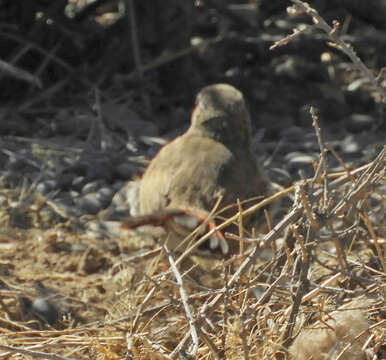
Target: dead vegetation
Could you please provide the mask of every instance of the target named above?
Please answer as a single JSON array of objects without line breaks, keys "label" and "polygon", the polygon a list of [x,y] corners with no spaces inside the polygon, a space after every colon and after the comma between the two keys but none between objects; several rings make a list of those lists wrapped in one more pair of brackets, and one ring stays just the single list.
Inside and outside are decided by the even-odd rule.
[{"label": "dead vegetation", "polygon": [[[183,358],[185,352],[198,359],[288,358],[287,349],[293,339],[298,338],[289,348],[295,359],[324,359],[328,356],[334,359],[364,359],[384,356],[385,306],[385,260],[384,195],[379,191],[385,179],[386,148],[373,161],[358,169],[346,169],[340,173],[329,173],[325,158],[321,156],[314,176],[243,211],[245,215],[257,211],[262,205],[276,201],[284,195],[294,193],[293,204],[285,217],[267,234],[255,239],[238,238],[247,244],[246,251],[227,260],[211,258],[209,267],[198,257],[186,268],[189,250],[181,255],[168,253],[166,248],[129,258],[126,244],[139,242],[133,238],[105,243],[86,234],[76,235],[63,225],[47,230],[29,230],[2,234],[2,339],[3,359],[20,352],[26,356],[51,359],[90,358],[118,359],[128,357],[139,359]],[[275,249],[267,262],[260,256],[264,247]],[[19,285],[7,279],[6,268],[23,282]],[[37,280],[54,285],[55,290],[45,288],[43,284],[25,285]],[[217,227],[218,229],[238,219],[238,215]],[[9,210],[5,208],[2,212],[3,225]],[[320,137],[322,154],[327,150]]]},{"label": "dead vegetation", "polygon": [[[319,162],[314,164],[314,176],[303,180],[249,208],[240,209],[239,213],[196,241],[193,246],[182,254],[172,253],[137,234],[124,232],[110,239],[100,239],[86,227],[91,218],[60,213],[61,209],[54,204],[48,205],[59,218],[51,225],[40,210],[50,201],[37,195],[27,187],[15,189],[1,189],[0,223],[3,229],[0,235],[1,256],[0,271],[0,359],[33,358],[56,359],[215,359],[379,359],[386,358],[385,339],[386,324],[385,315],[386,244],[385,209],[386,147],[382,149],[372,161],[358,168],[346,164],[324,140],[315,111],[310,109],[320,149]],[[196,255],[194,249],[217,231],[247,215],[260,211],[263,206],[276,203],[285,196],[291,199],[291,206],[279,222],[266,234],[249,237],[242,233],[230,237],[240,243],[241,252],[227,259],[220,257],[205,258]],[[326,155],[329,151],[341,165],[341,172],[331,172]],[[374,78],[371,91],[382,85]],[[37,79],[24,77],[36,85]],[[377,94],[384,99],[384,89]]]}]

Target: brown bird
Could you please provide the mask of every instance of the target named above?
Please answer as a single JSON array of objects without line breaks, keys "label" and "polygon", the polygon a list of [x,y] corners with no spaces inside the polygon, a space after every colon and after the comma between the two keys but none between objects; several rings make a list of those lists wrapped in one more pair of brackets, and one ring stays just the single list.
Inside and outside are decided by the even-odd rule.
[{"label": "brown bird", "polygon": [[[251,150],[251,120],[242,93],[232,86],[225,84],[215,84],[203,88],[197,96],[195,106],[191,116],[191,125],[185,133],[163,147],[151,162],[144,174],[141,183],[139,193],[140,214],[156,214],[163,210],[172,215],[176,210],[195,217],[197,221],[191,221],[193,227],[203,221],[214,206],[219,197],[222,197],[221,206],[225,206],[236,203],[237,199],[243,200],[268,193],[268,183],[259,171]],[[215,236],[219,242],[224,253],[228,251],[225,240],[218,231]],[[176,228],[181,221],[173,221],[174,226],[167,228],[178,234]],[[176,248],[174,243],[170,248]],[[210,228],[215,225],[210,223]]]}]

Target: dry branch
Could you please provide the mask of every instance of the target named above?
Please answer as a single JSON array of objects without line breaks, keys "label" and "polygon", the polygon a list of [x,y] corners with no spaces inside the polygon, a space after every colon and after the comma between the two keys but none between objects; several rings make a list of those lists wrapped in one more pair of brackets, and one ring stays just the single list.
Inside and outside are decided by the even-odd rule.
[{"label": "dry branch", "polygon": [[343,39],[339,34],[340,23],[336,20],[333,21],[333,25],[332,27],[321,17],[319,13],[306,2],[299,0],[289,0],[295,4],[294,6],[288,8],[287,11],[290,15],[297,15],[305,12],[311,16],[314,25],[299,29],[294,29],[292,34],[274,43],[270,48],[272,50],[277,47],[286,45],[300,35],[315,28],[317,28],[325,32],[330,40],[329,45],[341,51],[348,56],[355,66],[374,87],[379,93],[383,102],[386,102],[386,89],[381,84],[382,70],[379,75],[375,76],[355,53],[352,45],[343,40]]}]

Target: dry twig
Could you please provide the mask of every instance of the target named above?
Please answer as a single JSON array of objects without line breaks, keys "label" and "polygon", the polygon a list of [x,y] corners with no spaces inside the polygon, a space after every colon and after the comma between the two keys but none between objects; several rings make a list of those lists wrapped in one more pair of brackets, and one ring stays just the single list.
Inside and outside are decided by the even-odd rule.
[{"label": "dry twig", "polygon": [[378,76],[374,76],[372,72],[367,67],[356,54],[351,44],[350,44],[343,40],[339,33],[339,29],[340,23],[336,20],[333,21],[333,25],[332,27],[320,16],[318,12],[307,3],[300,0],[289,0],[295,4],[294,6],[288,8],[287,11],[290,15],[296,15],[305,12],[311,16],[314,25],[305,27],[300,30],[295,29],[292,34],[274,43],[270,48],[272,50],[277,47],[285,45],[305,32],[317,28],[323,30],[327,35],[330,41],[328,44],[333,47],[341,51],[348,56],[355,66],[364,76],[377,90],[381,97],[383,102],[386,102],[386,89],[381,85],[380,80],[382,71]]}]

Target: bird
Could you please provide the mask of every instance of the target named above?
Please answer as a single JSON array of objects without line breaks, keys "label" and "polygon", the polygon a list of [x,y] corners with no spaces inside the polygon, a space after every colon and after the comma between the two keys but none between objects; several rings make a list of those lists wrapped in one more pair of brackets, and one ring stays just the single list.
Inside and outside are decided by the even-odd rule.
[{"label": "bird", "polygon": [[[235,204],[238,199],[244,200],[261,195],[266,195],[269,190],[269,183],[257,164],[251,148],[251,118],[243,94],[230,84],[219,83],[206,86],[198,93],[191,116],[191,124],[186,132],[161,148],[143,174],[139,189],[139,212],[141,216],[135,220],[125,224],[129,227],[146,224],[146,219],[159,219],[158,224],[166,223],[166,228],[175,235],[173,249],[177,246],[182,237],[205,220],[220,197],[221,199],[220,207]],[[224,253],[228,252],[229,247],[221,232],[217,231],[212,238],[211,247],[220,246]],[[215,227],[214,221],[209,221],[209,228]],[[189,229],[185,233],[180,230],[185,228]],[[237,206],[232,213],[236,213]]]}]

